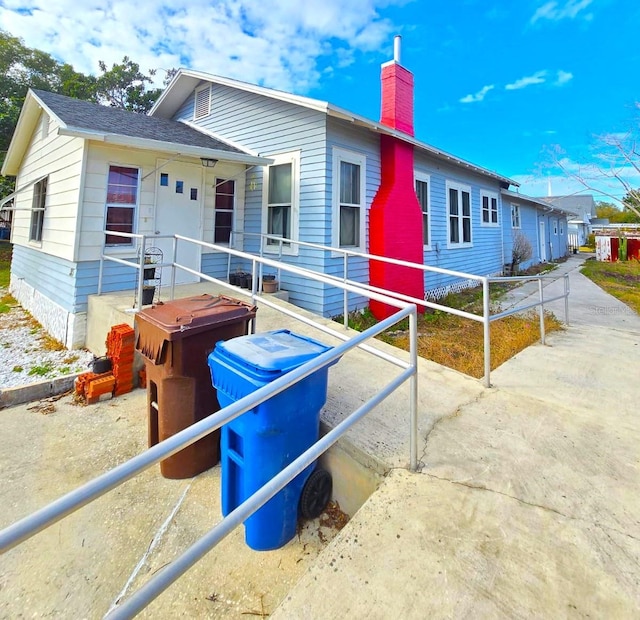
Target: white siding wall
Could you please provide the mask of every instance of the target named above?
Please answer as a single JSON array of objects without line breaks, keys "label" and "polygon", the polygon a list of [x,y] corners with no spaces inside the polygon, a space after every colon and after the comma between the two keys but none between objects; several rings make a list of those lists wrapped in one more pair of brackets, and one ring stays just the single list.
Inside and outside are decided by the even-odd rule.
[{"label": "white siding wall", "polygon": [[84,146],[84,139],[67,137],[57,135],[57,125],[50,121],[47,136],[43,137],[41,120],[36,126],[16,181],[16,187],[19,188],[43,176],[48,175],[47,191],[42,243],[29,241],[33,192],[33,186],[17,194],[12,232],[13,243],[27,247],[34,247],[47,254],[69,260],[74,260],[74,250],[77,231],[77,208],[79,196]]}]

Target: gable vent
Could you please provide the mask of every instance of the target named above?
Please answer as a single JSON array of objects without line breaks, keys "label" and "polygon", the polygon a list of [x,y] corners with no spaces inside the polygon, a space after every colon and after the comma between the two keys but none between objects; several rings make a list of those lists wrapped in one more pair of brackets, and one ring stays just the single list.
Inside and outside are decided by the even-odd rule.
[{"label": "gable vent", "polygon": [[210,106],[210,93],[211,95],[210,85],[196,91],[195,96],[194,119],[198,119],[206,116],[209,114]]}]

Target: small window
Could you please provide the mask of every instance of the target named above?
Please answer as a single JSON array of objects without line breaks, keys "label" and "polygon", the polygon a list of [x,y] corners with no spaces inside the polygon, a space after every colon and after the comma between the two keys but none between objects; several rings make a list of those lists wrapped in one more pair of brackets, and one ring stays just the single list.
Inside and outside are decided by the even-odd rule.
[{"label": "small window", "polygon": [[[139,169],[120,166],[110,166],[109,170],[107,190],[106,221],[106,230],[133,234],[138,195]],[[133,241],[129,238],[111,235],[106,235],[106,245],[131,245]]]},{"label": "small window", "polygon": [[498,198],[496,194],[485,192],[481,192],[481,205],[482,211],[481,218],[482,216],[481,222],[483,226],[498,226]]},{"label": "small window", "polygon": [[[292,163],[286,163],[284,164],[274,165],[269,167],[267,227],[267,234],[289,239],[291,235],[292,184]],[[278,241],[273,239],[269,239],[266,244],[273,245],[277,245]]]},{"label": "small window", "polygon": [[559,232],[561,236],[564,235],[564,221],[562,220],[560,220],[559,225]]},{"label": "small window", "polygon": [[363,248],[365,241],[365,202],[366,198],[365,185],[366,172],[365,167],[366,160],[365,156],[358,153],[340,150],[336,148],[333,152],[333,182],[334,186],[333,195],[333,215],[334,221],[332,226],[333,238],[333,245],[344,248]]},{"label": "small window", "polygon": [[216,179],[214,238],[215,243],[229,244],[231,233],[233,226],[233,218],[235,202],[235,181],[229,180]]},{"label": "small window", "polygon": [[519,205],[513,204],[511,206],[511,212],[512,228],[516,229],[520,229],[521,227],[520,210]]},{"label": "small window", "polygon": [[168,187],[169,183],[169,177],[168,173],[161,173],[160,176],[160,185],[166,187]]},{"label": "small window", "polygon": [[558,221],[554,219],[552,222],[553,230],[553,234],[556,235],[558,234]]},{"label": "small window", "polygon": [[44,178],[34,184],[34,191],[32,204],[32,208],[30,232],[30,241],[42,242],[42,238],[44,218],[46,202],[47,184],[48,178]]},{"label": "small window", "polygon": [[211,90],[209,85],[195,91],[194,116],[194,120],[200,119],[209,115],[210,107],[210,100]]},{"label": "small window", "polygon": [[423,246],[430,246],[429,199],[429,181],[423,178],[421,179],[416,179],[415,183],[416,187],[416,194],[422,213],[423,235]]},{"label": "small window", "polygon": [[184,190],[184,182],[180,180],[177,180],[176,183],[176,187],[175,192],[179,194],[183,194]]},{"label": "small window", "polygon": [[448,192],[447,197],[448,227],[449,229],[448,246],[470,246],[472,241],[471,203],[470,200],[470,188],[449,183],[447,183]]},{"label": "small window", "polygon": [[193,200],[197,200],[198,198],[198,192],[197,188],[191,188],[190,191],[190,199]]}]

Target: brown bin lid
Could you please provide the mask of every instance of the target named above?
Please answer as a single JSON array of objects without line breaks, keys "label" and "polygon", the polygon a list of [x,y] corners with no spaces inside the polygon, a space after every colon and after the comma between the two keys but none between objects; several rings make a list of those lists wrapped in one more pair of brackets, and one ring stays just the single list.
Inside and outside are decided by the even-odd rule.
[{"label": "brown bin lid", "polygon": [[157,364],[162,354],[164,342],[178,340],[210,329],[214,326],[237,322],[239,320],[251,320],[255,315],[257,308],[247,303],[223,295],[215,296],[208,294],[179,299],[160,304],[141,310],[136,316],[138,331],[136,347],[143,355]]}]

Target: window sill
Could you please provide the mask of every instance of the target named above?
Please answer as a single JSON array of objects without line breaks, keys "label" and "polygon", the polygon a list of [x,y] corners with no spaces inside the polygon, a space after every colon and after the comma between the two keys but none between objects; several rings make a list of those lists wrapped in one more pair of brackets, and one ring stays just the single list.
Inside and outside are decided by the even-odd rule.
[{"label": "window sill", "polygon": [[473,248],[473,244],[472,242],[470,243],[459,243],[455,244],[449,243],[447,245],[447,249],[460,249]]}]

